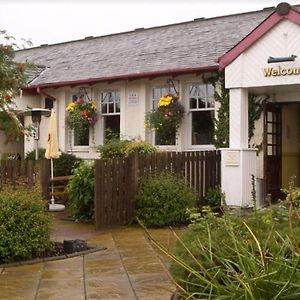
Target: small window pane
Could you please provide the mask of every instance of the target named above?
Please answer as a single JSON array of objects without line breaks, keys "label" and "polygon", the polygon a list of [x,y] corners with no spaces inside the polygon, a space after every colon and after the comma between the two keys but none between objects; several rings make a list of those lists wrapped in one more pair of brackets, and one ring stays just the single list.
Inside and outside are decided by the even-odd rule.
[{"label": "small window pane", "polygon": [[213,111],[193,111],[192,114],[192,145],[209,145],[213,143],[214,126],[213,117]]},{"label": "small window pane", "polygon": [[197,99],[193,98],[190,98],[190,109],[196,109],[197,107]]},{"label": "small window pane", "polygon": [[114,103],[109,103],[109,113],[114,113]]},{"label": "small window pane", "polygon": [[120,112],[120,102],[117,102],[116,105],[116,112]]},{"label": "small window pane", "polygon": [[120,115],[108,115],[104,117],[104,137],[105,143],[114,138],[119,138],[120,136]]},{"label": "small window pane", "polygon": [[82,128],[79,133],[78,131],[74,130],[74,146],[88,146],[89,144],[89,127],[86,123]]}]

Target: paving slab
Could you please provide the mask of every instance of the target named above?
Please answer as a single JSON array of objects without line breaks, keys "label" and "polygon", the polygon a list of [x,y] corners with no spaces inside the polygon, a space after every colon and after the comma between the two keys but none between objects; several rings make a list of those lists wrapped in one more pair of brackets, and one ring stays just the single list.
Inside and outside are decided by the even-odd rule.
[{"label": "paving slab", "polygon": [[[175,287],[167,271],[165,263],[167,259],[155,250],[140,227],[122,227],[108,230],[96,231],[92,224],[83,224],[62,220],[57,212],[53,220],[52,240],[59,241],[77,239],[87,240],[88,244],[98,247],[104,246],[106,249],[87,254],[61,260],[43,262],[35,264],[0,268],[0,300],[16,299],[25,300],[60,300],[76,299],[81,300],[93,299],[152,300],[166,300],[170,299]],[[152,230],[153,236],[167,247],[171,247],[173,241],[168,230]]]}]

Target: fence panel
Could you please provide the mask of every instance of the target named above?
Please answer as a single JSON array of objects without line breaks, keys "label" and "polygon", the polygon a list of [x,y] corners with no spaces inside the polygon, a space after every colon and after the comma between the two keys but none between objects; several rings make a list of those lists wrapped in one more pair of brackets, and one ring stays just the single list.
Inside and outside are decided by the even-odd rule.
[{"label": "fence panel", "polygon": [[0,189],[3,184],[12,184],[15,188],[19,183],[26,184],[31,188],[34,184],[39,174],[39,163],[35,161],[27,160],[0,160]]},{"label": "fence panel", "polygon": [[124,225],[134,217],[135,203],[135,196],[137,192],[139,179],[146,174],[155,174],[155,172],[170,171],[185,177],[187,185],[197,190],[200,200],[205,196],[209,188],[220,184],[220,165],[221,157],[219,151],[201,151],[197,152],[180,152],[182,153],[169,152],[135,156],[131,156],[125,159],[96,160],[95,167],[95,221],[97,229],[118,225]]}]

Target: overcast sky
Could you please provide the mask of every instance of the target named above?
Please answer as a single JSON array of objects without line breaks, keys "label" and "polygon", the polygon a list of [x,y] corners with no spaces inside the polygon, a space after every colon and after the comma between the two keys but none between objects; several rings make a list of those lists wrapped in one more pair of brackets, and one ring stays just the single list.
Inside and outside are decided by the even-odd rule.
[{"label": "overcast sky", "polygon": [[[242,12],[253,11],[262,9],[266,7],[275,6],[284,1],[276,0],[222,0],[143,0],[71,0],[0,0],[0,30],[6,30],[11,35],[19,39],[23,38],[31,40],[36,47],[42,44],[50,44],[72,40],[81,39],[87,36],[99,36],[114,33],[127,31],[142,27],[146,28],[191,20],[202,17],[212,17]],[[300,0],[287,0],[291,5],[300,4]]]}]

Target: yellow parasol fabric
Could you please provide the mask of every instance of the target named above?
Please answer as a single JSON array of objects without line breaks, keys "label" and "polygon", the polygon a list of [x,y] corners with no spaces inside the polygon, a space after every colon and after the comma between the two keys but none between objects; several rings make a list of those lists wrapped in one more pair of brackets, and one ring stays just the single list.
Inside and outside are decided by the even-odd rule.
[{"label": "yellow parasol fabric", "polygon": [[45,155],[45,158],[49,159],[58,158],[61,154],[61,152],[59,150],[58,144],[57,129],[57,124],[55,111],[52,109],[50,118],[49,122],[49,126],[48,137]]}]

